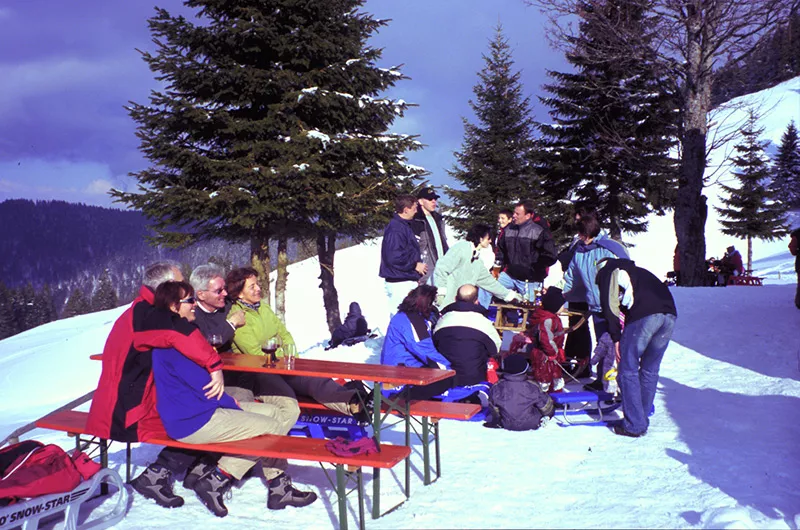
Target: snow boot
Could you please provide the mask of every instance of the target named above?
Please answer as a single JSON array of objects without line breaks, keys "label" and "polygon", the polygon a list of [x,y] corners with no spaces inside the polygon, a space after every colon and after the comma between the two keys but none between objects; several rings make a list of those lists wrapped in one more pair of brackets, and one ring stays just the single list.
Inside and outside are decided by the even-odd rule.
[{"label": "snow boot", "polygon": [[131,481],[131,486],[139,493],[146,498],[154,500],[157,504],[163,507],[172,508],[181,507],[184,503],[184,499],[173,492],[171,481],[171,473],[166,467],[156,463],[152,463],[140,475]]},{"label": "snow boot", "polygon": [[281,510],[288,506],[299,507],[303,507],[311,504],[317,499],[317,495],[313,492],[306,492],[300,491],[293,487],[291,479],[285,472],[268,482],[268,492],[267,507],[272,510]]},{"label": "snow boot", "polygon": [[201,459],[194,462],[187,472],[183,482],[183,487],[187,489],[193,490],[198,480],[203,476],[211,472],[216,466],[214,463],[210,463]]},{"label": "snow boot", "polygon": [[218,517],[224,517],[229,513],[223,501],[226,493],[231,487],[233,482],[233,478],[223,473],[219,468],[215,466],[206,474],[198,479],[195,484],[194,490],[198,497],[211,512]]}]

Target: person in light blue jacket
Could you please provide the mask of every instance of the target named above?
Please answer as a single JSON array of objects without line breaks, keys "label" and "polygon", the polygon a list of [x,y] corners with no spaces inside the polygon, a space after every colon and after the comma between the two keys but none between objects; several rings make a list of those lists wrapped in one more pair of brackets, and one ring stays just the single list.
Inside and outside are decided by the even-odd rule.
[{"label": "person in light blue jacket", "polygon": [[608,331],[608,325],[602,313],[599,289],[596,283],[597,263],[604,258],[612,258],[629,259],[628,254],[622,244],[609,238],[605,233],[601,233],[600,223],[592,212],[585,212],[577,223],[579,242],[575,248],[575,253],[564,276],[563,293],[564,298],[570,301],[585,300],[592,315],[595,337],[600,337]]},{"label": "person in light blue jacket", "polygon": [[[381,364],[400,366],[450,369],[450,362],[435,348],[432,338],[432,330],[438,316],[434,304],[438,288],[428,285],[420,285],[408,293],[398,308],[398,313],[392,317],[387,330],[381,353]],[[409,399],[426,399],[439,394],[452,387],[453,377],[437,383],[421,387],[409,388]]]}]

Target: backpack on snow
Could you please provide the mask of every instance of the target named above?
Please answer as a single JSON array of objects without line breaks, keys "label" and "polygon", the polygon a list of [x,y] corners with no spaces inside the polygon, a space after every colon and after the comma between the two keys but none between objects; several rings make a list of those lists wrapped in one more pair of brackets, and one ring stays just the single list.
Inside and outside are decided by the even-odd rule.
[{"label": "backpack on snow", "polygon": [[28,440],[0,449],[0,506],[11,505],[21,498],[26,498],[71,491],[83,480],[88,479],[102,467],[83,453],[78,451],[72,458],[61,448],[55,444],[45,445],[35,440]]}]

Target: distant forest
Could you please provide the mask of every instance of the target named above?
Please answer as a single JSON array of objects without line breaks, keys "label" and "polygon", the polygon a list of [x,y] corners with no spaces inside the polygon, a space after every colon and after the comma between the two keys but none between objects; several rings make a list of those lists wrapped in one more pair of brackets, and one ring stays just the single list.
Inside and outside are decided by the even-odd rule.
[{"label": "distant forest", "polygon": [[[212,261],[228,268],[249,264],[249,242],[235,243],[219,240],[204,242],[179,250],[151,246],[146,239],[150,232],[148,219],[142,213],[56,201],[32,201],[19,199],[0,203],[0,291],[0,339],[55,319],[129,303],[139,290],[144,266],[160,259],[171,259],[179,262],[187,275],[195,266]],[[308,257],[316,253],[315,245],[304,245],[291,242],[288,250],[290,263]],[[277,259],[277,249],[272,246],[272,260]],[[116,297],[112,298],[108,292],[109,283]],[[348,245],[342,240],[340,248]]]},{"label": "distant forest", "polygon": [[752,53],[736,63],[728,63],[719,70],[712,89],[712,103],[715,107],[734,98],[763,90],[800,75],[800,12],[794,11],[784,23],[780,24],[760,41]]}]

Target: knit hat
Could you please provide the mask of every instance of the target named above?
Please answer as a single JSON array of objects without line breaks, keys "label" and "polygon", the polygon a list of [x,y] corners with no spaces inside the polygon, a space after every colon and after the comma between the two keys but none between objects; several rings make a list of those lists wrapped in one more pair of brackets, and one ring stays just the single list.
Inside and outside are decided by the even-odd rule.
[{"label": "knit hat", "polygon": [[519,354],[513,354],[506,357],[502,360],[501,370],[508,375],[520,375],[526,373],[529,367],[528,359],[524,356]]},{"label": "knit hat", "polygon": [[561,308],[565,302],[561,289],[554,287],[549,287],[541,299],[542,309],[551,313],[557,313]]}]

